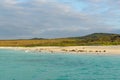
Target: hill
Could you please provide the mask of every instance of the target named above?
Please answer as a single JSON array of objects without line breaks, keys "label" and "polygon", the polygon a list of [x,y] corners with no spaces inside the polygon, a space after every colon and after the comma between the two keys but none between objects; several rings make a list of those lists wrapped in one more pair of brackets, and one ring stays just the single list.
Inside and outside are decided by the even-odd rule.
[{"label": "hill", "polygon": [[72,37],[68,39],[76,39],[81,40],[82,44],[83,43],[94,45],[96,44],[101,45],[115,45],[120,44],[120,34],[116,34],[106,33],[92,33],[94,34],[85,35],[87,36],[77,37]]},{"label": "hill", "polygon": [[21,40],[0,40],[0,46],[25,46],[29,47],[36,46],[83,46],[88,45],[86,46],[91,45],[120,45],[120,34],[116,34],[104,33],[92,33],[94,34],[85,35],[87,36],[75,37],[64,38],[50,39],[36,38],[24,40],[23,39]]},{"label": "hill", "polygon": [[120,34],[116,34],[106,33],[92,33],[94,34],[85,35],[87,36],[77,37],[73,37],[70,39],[78,39],[92,41],[108,41],[112,42],[116,41],[120,41]]}]

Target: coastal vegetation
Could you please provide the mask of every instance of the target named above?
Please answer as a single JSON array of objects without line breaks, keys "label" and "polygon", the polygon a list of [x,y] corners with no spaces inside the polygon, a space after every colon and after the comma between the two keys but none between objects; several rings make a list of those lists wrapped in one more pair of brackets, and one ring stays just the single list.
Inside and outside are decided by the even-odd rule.
[{"label": "coastal vegetation", "polygon": [[76,37],[61,38],[51,39],[38,38],[28,39],[12,40],[0,40],[0,46],[7,46],[7,47],[9,46],[18,47],[16,46],[25,47],[42,46],[85,46],[94,45],[92,46],[99,45],[120,45],[120,34],[116,34],[104,33],[94,33],[86,36]]}]

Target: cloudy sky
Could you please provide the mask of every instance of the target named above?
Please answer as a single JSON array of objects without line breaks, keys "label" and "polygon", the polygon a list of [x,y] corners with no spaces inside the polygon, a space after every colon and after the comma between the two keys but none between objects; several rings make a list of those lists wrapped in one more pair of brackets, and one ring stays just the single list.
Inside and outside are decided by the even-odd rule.
[{"label": "cloudy sky", "polygon": [[106,33],[120,33],[120,0],[0,0],[0,39],[9,39],[32,38],[36,37],[49,38],[68,37],[75,36],[79,36],[88,34],[93,33],[105,32]]}]

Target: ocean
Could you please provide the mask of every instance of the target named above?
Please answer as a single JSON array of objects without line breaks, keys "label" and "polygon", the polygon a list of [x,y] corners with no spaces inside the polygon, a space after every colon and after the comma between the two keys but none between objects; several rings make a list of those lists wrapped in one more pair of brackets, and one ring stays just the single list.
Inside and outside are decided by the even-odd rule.
[{"label": "ocean", "polygon": [[86,54],[68,54],[58,53],[54,53],[40,52],[42,53],[36,52],[28,52],[16,50],[9,50],[1,49],[0,52],[0,80],[120,80],[120,55],[104,55]]}]

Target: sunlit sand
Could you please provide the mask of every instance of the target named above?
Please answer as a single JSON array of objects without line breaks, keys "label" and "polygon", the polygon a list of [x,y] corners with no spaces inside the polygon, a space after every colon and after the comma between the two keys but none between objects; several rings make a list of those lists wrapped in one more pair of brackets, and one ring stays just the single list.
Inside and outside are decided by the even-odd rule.
[{"label": "sunlit sand", "polygon": [[24,50],[26,52],[32,51],[43,52],[49,52],[53,53],[56,52],[71,53],[90,53],[105,54],[120,54],[120,46],[72,46],[64,47],[60,47],[52,46],[54,47],[49,46],[45,47],[44,46],[42,47],[0,47],[0,49],[7,49],[20,50]]}]

